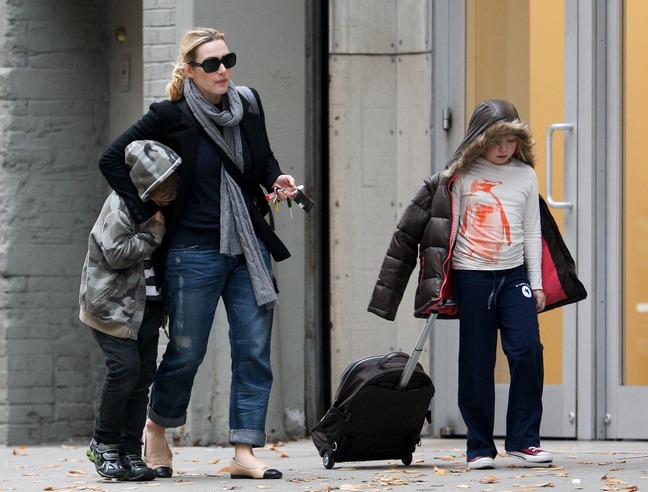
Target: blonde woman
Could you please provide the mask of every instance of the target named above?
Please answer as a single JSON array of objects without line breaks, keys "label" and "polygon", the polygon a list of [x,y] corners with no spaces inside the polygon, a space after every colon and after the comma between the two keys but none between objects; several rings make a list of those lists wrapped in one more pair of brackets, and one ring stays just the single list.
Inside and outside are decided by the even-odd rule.
[{"label": "blonde woman", "polygon": [[273,308],[277,301],[270,257],[280,262],[291,255],[264,218],[269,210],[262,187],[268,192],[276,191],[280,199],[294,198],[297,192],[294,177],[282,173],[268,141],[263,108],[256,90],[243,98],[230,78],[238,56],[229,50],[222,32],[209,28],[194,28],[186,33],[181,42],[180,55],[167,88],[169,100],[153,104],[145,115],[112,143],[100,159],[100,168],[111,187],[124,197],[134,217],[143,223],[159,209],[138,199],[124,163],[124,149],[132,140],[153,139],[171,147],[182,159],[178,195],[174,204],[163,209],[168,225],[166,238],[153,259],[164,274],[170,339],[153,384],[144,438],[144,457],[159,478],[172,477],[172,454],[165,437],[165,429],[184,425],[195,375],[204,357],[216,307],[221,297],[227,311],[232,360],[232,379],[229,411],[230,427],[229,440],[234,446],[234,455],[230,468],[231,478],[278,479],[283,474],[254,456],[253,448],[265,446],[265,424],[272,379],[270,348]]}]

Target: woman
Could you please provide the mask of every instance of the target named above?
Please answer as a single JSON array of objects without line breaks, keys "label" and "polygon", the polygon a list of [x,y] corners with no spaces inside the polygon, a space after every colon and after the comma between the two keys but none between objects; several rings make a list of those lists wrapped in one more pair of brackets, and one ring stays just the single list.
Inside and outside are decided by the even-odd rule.
[{"label": "woman", "polygon": [[270,468],[253,454],[253,448],[266,445],[265,423],[272,378],[270,363],[270,344],[273,308],[277,301],[269,254],[278,262],[291,256],[263,217],[269,210],[260,184],[269,192],[276,191],[280,200],[294,198],[297,192],[294,177],[282,173],[268,142],[263,110],[256,92],[252,91],[254,101],[243,99],[230,79],[237,55],[229,51],[222,32],[208,28],[194,28],[186,33],[181,42],[180,55],[167,88],[169,100],[152,104],[147,114],[113,142],[100,159],[100,168],[112,188],[124,197],[134,217],[143,223],[158,210],[138,199],[124,163],[124,149],[132,141],[145,139],[156,140],[172,148],[182,159],[177,201],[164,210],[168,224],[167,235],[154,260],[157,271],[164,271],[166,302],[169,314],[169,342],[153,384],[144,439],[144,459],[159,477],[172,477],[172,454],[165,437],[165,429],[184,425],[195,374],[204,357],[217,303],[222,296],[228,316],[232,361],[232,377],[230,401],[230,442],[236,448],[230,469],[232,478],[281,478],[281,472]]}]

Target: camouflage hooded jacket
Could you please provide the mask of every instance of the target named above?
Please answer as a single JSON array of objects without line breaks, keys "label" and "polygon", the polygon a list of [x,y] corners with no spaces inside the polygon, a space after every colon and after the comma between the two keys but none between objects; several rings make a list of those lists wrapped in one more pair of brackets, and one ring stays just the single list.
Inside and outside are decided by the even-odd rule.
[{"label": "camouflage hooded jacket", "polygon": [[[116,192],[112,192],[106,200],[89,236],[87,253],[82,273],[79,301],[81,321],[93,328],[116,337],[136,339],[143,317],[146,299],[146,287],[144,275],[144,263],[161,243],[166,226],[152,218],[141,231],[124,201]],[[130,175],[142,199],[146,200],[158,185],[168,178],[180,163],[180,158],[171,150],[154,141],[135,141],[129,145],[126,151],[126,162],[131,168]]]}]

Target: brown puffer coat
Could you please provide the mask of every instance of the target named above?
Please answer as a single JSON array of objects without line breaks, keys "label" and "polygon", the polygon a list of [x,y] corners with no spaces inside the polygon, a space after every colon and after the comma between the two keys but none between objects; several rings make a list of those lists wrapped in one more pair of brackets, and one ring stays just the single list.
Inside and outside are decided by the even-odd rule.
[{"label": "brown puffer coat", "polygon": [[[393,235],[376,283],[368,309],[372,313],[389,320],[394,320],[409,278],[420,259],[420,270],[415,299],[415,317],[425,318],[433,311],[444,312],[441,292],[449,264],[449,248],[451,243],[452,207],[451,193],[448,187],[450,179],[439,173],[425,179],[423,184],[412,199],[402,216]],[[448,308],[451,314],[457,314],[453,303]]]},{"label": "brown puffer coat", "polygon": [[[420,265],[415,297],[414,316],[418,318],[427,318],[433,311],[441,318],[458,318],[458,313],[454,298],[451,273],[451,256],[456,230],[452,223],[452,212],[453,204],[451,188],[454,177],[479,156],[487,146],[500,139],[506,134],[516,134],[519,143],[516,158],[532,166],[534,161],[532,136],[525,125],[520,123],[517,111],[510,102],[498,100],[486,100],[477,107],[471,119],[466,135],[444,171],[426,178],[402,215],[392,238],[385,257],[367,310],[387,320],[394,320],[409,279],[418,261]],[[585,289],[576,276],[575,265],[543,200],[540,196],[541,206],[541,223],[543,239],[543,285],[548,300],[544,311],[584,299],[587,295]]]}]

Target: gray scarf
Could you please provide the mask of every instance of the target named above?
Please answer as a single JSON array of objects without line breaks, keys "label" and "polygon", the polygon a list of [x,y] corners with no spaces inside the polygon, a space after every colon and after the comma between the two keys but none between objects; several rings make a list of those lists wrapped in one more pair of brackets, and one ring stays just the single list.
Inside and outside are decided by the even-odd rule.
[{"label": "gray scarf", "polygon": [[[278,301],[270,273],[265,265],[242,192],[239,186],[222,165],[221,170],[220,201],[220,253],[231,257],[244,253],[255,296],[258,305],[270,309],[276,305]],[[193,114],[211,139],[235,164],[243,174],[244,166],[241,135],[239,124],[243,116],[243,106],[239,95],[231,80],[228,88],[227,97],[224,102],[222,111],[206,100],[190,78],[185,78],[184,95]],[[222,128],[222,133],[218,127]]]}]

